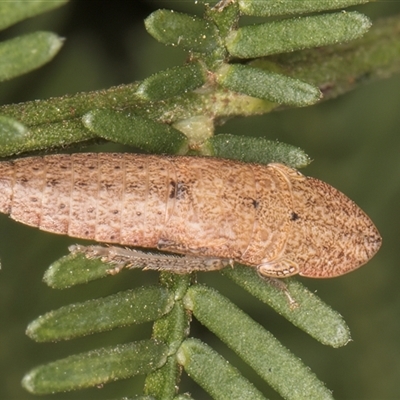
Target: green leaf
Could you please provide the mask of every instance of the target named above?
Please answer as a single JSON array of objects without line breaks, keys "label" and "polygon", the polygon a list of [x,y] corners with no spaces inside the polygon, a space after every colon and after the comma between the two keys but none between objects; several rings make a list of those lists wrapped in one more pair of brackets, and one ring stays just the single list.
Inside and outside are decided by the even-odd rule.
[{"label": "green leaf", "polygon": [[217,47],[218,39],[216,27],[210,22],[192,15],[176,12],[172,10],[157,10],[145,19],[145,25],[148,32],[157,40],[162,43],[167,45],[178,46],[190,51],[205,53],[213,50]]},{"label": "green leaf", "polygon": [[45,12],[59,7],[67,3],[69,0],[37,0],[33,1],[4,1],[0,2],[0,30],[4,29],[14,24],[27,18],[35,16]]},{"label": "green leaf", "polygon": [[238,0],[240,10],[244,15],[261,16],[267,17],[268,16],[272,16],[307,13],[328,10],[345,8],[354,5],[367,3],[371,0],[296,0],[282,1]]},{"label": "green leaf", "polygon": [[310,163],[310,159],[304,151],[297,147],[285,143],[281,143],[277,141],[272,141],[261,138],[242,136],[227,134],[220,134],[212,137],[207,141],[212,147],[214,156],[247,162],[266,164],[275,162],[279,163],[283,163],[293,168],[301,168],[306,166]]},{"label": "green leaf", "polygon": [[182,344],[177,354],[178,360],[190,377],[206,390],[215,400],[243,400],[247,399],[256,400],[264,400],[266,399],[247,379],[242,376],[238,370],[231,365],[221,356],[214,351],[208,346],[200,341],[195,339],[187,339]]},{"label": "green leaf", "polygon": [[192,90],[204,84],[206,80],[205,71],[199,63],[195,63],[179,67],[171,68],[153,75],[143,81],[139,86],[136,93],[139,97],[145,100],[156,101],[182,94]]},{"label": "green leaf", "polygon": [[0,44],[0,81],[8,80],[12,78],[23,74],[38,68],[51,60],[57,53],[63,44],[63,40],[52,32],[36,32],[5,41]]},{"label": "green leaf", "polygon": [[324,94],[323,101],[328,100],[349,92],[363,85],[392,76],[400,71],[400,15],[393,17],[377,20],[369,32],[361,38],[348,43],[291,53],[279,54],[251,61],[251,65],[259,68],[274,69],[298,79],[304,80],[321,88]]},{"label": "green leaf", "polygon": [[150,286],[117,293],[107,297],[69,305],[47,313],[41,316],[29,324],[26,332],[29,337],[36,341],[41,342],[61,340],[68,340],[77,337],[113,329],[117,327],[153,321],[160,318],[171,310],[173,304],[173,300],[170,293],[163,288]]},{"label": "green leaf", "polygon": [[35,394],[48,394],[87,388],[140,374],[145,374],[158,368],[165,363],[168,349],[163,343],[152,340],[144,340],[137,342],[99,349],[71,356],[33,369],[23,378],[22,385],[29,392]]},{"label": "green leaf", "polygon": [[173,400],[195,400],[187,393],[180,395],[174,397]]},{"label": "green leaf", "polygon": [[236,1],[223,1],[218,3],[215,7],[209,8],[207,3],[205,14],[205,18],[208,20],[212,20],[218,28],[219,34],[220,37],[224,37],[231,31],[233,27],[236,27],[239,22],[240,18],[239,6]]},{"label": "green leaf", "polygon": [[185,300],[185,304],[199,321],[215,334],[247,363],[268,383],[287,400],[332,399],[331,393],[302,362],[281,345],[279,341],[246,314],[227,299],[214,290],[200,285],[196,285],[189,288]]},{"label": "green leaf", "polygon": [[88,259],[84,254],[77,252],[79,253],[71,253],[54,262],[46,271],[43,278],[44,282],[49,286],[55,289],[65,289],[78,284],[88,283],[88,282],[108,276],[110,268],[113,268],[108,264],[103,262],[99,259]]},{"label": "green leaf", "polygon": [[186,136],[179,131],[166,124],[162,124],[136,115],[125,114],[109,110],[94,110],[83,116],[83,124],[92,132],[105,139],[120,143],[137,147],[149,152],[172,154],[183,154],[187,152],[187,141]]},{"label": "green leaf", "polygon": [[[0,156],[7,156],[24,152],[45,149],[49,150],[55,147],[64,147],[73,143],[77,143],[91,139],[96,136],[88,131],[83,125],[80,119],[71,119],[52,123],[49,121],[42,125],[38,125],[28,126],[24,136],[16,137],[12,140],[6,140],[0,148]],[[47,113],[42,108],[41,113],[41,117]],[[21,115],[20,119],[25,121],[28,120]]]},{"label": "green leaf", "polygon": [[[114,398],[111,400],[159,400],[151,396],[134,395],[134,396],[129,397],[123,396],[125,397]],[[188,399],[184,399],[182,400],[186,400]]]},{"label": "green leaf", "polygon": [[303,49],[350,41],[360,37],[367,32],[371,25],[370,20],[365,16],[356,12],[341,12],[336,13],[288,19],[255,25],[245,26],[231,32],[226,38],[226,45],[230,54],[233,56],[243,58],[254,58],[279,53],[290,52]]},{"label": "green leaf", "polygon": [[285,292],[281,289],[261,279],[255,270],[246,266],[235,265],[233,269],[227,268],[221,272],[231,279],[237,284],[266,304],[267,304],[293,324],[298,327],[323,344],[337,348],[345,345],[351,340],[350,331],[342,316],[322,301],[299,282],[294,279],[285,279],[280,282],[284,282],[290,295],[299,306],[295,308],[291,307]]},{"label": "green leaf", "polygon": [[0,115],[0,148],[8,148],[20,145],[25,142],[29,134],[28,128],[16,120],[12,118],[6,116]]},{"label": "green leaf", "polygon": [[217,81],[223,86],[233,91],[245,94],[250,96],[275,102],[281,104],[285,104],[297,106],[304,106],[316,103],[321,97],[321,93],[317,87],[308,84],[304,82],[287,76],[273,72],[238,64],[230,65],[225,64],[217,72]]}]

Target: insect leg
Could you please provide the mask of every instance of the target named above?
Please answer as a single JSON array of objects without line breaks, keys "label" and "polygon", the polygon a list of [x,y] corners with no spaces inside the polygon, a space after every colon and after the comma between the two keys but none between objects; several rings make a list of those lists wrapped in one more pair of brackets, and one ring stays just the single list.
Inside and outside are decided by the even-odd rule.
[{"label": "insect leg", "polygon": [[73,245],[68,248],[73,253],[83,253],[88,259],[98,258],[107,263],[111,263],[112,267],[109,271],[110,274],[115,274],[124,268],[142,268],[145,270],[152,270],[167,271],[180,274],[190,273],[196,271],[210,271],[219,270],[233,264],[233,260],[207,257],[200,257],[189,255],[180,256],[180,255],[149,253],[127,248],[112,246],[108,247],[97,245],[89,246]]},{"label": "insect leg", "polygon": [[286,297],[289,303],[290,308],[293,309],[297,308],[299,305],[296,301],[292,296],[286,284],[280,279],[269,277],[262,274],[258,271],[258,275],[265,281],[271,285],[275,287],[285,294]]},{"label": "insect leg", "polygon": [[291,276],[295,275],[299,273],[299,268],[297,264],[291,260],[284,258],[279,258],[272,261],[266,261],[261,264],[257,266],[257,270],[260,276],[266,277],[277,278],[282,278]]}]

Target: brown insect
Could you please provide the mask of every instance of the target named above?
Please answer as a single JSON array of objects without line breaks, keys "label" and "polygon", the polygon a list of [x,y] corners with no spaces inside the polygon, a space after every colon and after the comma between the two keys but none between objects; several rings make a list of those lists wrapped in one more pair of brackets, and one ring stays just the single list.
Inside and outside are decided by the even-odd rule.
[{"label": "brown insect", "polygon": [[[186,255],[182,257],[163,258],[158,255],[141,253],[136,257],[150,268],[165,269],[180,273],[201,270],[218,269],[237,262],[256,268],[263,277],[285,277],[297,274],[308,277],[321,278],[335,277],[351,271],[367,262],[378,250],[382,242],[379,233],[367,215],[352,201],[340,192],[322,181],[304,176],[295,170],[281,164],[258,165],[213,158],[158,156],[102,153],[95,154],[53,155],[0,162],[0,211],[23,223],[51,232],[107,243],[156,249]],[[125,249],[116,250],[116,257],[124,258]]]}]

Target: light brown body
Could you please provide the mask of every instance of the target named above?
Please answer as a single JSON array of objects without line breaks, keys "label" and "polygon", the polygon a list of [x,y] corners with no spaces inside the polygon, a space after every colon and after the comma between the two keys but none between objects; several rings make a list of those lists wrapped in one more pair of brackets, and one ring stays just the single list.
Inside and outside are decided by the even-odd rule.
[{"label": "light brown body", "polygon": [[181,254],[232,260],[254,267],[264,276],[282,277],[298,274],[311,277],[332,277],[346,273],[366,263],[379,249],[381,242],[380,235],[367,215],[343,194],[324,182],[307,177],[281,164],[258,165],[211,158],[156,156],[102,153],[98,154],[55,155],[27,158],[0,163],[0,212],[10,214],[11,218],[46,231],[102,242],[131,246],[154,248]]}]

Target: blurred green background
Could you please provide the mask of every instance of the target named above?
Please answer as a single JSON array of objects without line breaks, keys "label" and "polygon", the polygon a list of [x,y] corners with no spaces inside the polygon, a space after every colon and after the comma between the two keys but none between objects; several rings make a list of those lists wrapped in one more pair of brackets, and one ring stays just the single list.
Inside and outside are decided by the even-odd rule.
[{"label": "blurred green background", "polygon": [[[400,75],[389,79],[371,84],[340,98],[309,108],[277,112],[266,116],[233,120],[218,128],[218,132],[257,135],[299,146],[307,152],[314,161],[303,173],[322,179],[344,192],[364,209],[377,225],[383,237],[382,250],[368,265],[346,276],[329,280],[301,280],[344,317],[351,329],[353,341],[343,348],[334,349],[321,345],[217,273],[199,274],[199,280],[217,287],[269,330],[308,365],[333,392],[335,399],[387,400],[400,398],[400,293],[398,289],[400,278],[400,224],[399,207],[400,185]],[[19,24],[0,34],[2,40],[21,33],[40,29],[52,30],[66,38],[65,46],[53,62],[37,71],[4,84],[0,93],[0,102],[4,104],[104,88],[145,78],[150,74],[170,66],[181,64],[186,55],[177,49],[164,47],[146,34],[142,19],[159,7],[201,14],[202,8],[193,1],[136,1],[90,2],[79,0],[56,11]],[[66,304],[107,295],[123,289],[157,282],[157,273],[126,270],[117,276],[63,291],[51,290],[41,280],[45,269],[55,260],[67,253],[67,247],[76,240],[51,235],[19,224],[0,215],[0,254],[2,265],[0,272],[0,400],[30,400],[35,398],[20,387],[20,379],[31,367],[75,353],[106,345],[149,337],[151,325],[126,328],[58,344],[36,344],[23,334],[27,324],[41,314]],[[139,377],[86,391],[48,396],[53,399],[104,399],[137,393],[144,380]],[[194,321],[191,332],[213,346],[237,366],[272,400],[280,397],[211,334]],[[400,13],[400,2],[379,2],[357,8],[373,18]],[[182,388],[198,399],[207,399],[207,395],[188,378],[184,378]]]}]

